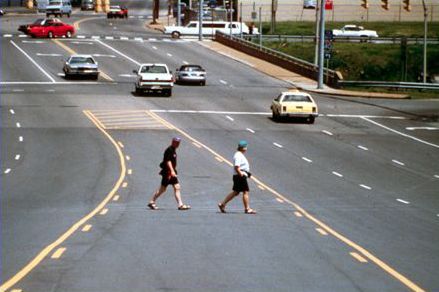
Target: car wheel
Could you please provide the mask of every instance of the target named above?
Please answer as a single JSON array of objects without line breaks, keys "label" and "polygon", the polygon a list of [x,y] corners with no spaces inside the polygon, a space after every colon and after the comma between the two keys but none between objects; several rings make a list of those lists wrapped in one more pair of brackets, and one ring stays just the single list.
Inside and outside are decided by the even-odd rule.
[{"label": "car wheel", "polygon": [[70,18],[71,14],[69,13],[67,13],[67,17]]},{"label": "car wheel", "polygon": [[54,32],[50,31],[48,33],[48,38],[53,38],[53,33]]},{"label": "car wheel", "polygon": [[201,85],[204,86],[206,85],[206,81],[201,81]]},{"label": "car wheel", "polygon": [[71,38],[72,36],[72,32],[71,31],[67,31],[65,35],[66,38]]},{"label": "car wheel", "polygon": [[164,91],[164,95],[167,97],[171,97],[172,95],[172,89],[168,89]]},{"label": "car wheel", "polygon": [[142,90],[140,88],[136,87],[135,88],[135,94],[137,95],[141,95],[142,94]]},{"label": "car wheel", "polygon": [[315,117],[309,117],[308,120],[309,125],[310,124],[314,124],[315,120]]},{"label": "car wheel", "polygon": [[280,120],[280,116],[274,111],[272,111],[272,119],[277,122],[278,121]]},{"label": "car wheel", "polygon": [[180,38],[180,34],[181,35],[179,32],[175,31],[173,33],[172,31],[171,37],[175,39]]}]

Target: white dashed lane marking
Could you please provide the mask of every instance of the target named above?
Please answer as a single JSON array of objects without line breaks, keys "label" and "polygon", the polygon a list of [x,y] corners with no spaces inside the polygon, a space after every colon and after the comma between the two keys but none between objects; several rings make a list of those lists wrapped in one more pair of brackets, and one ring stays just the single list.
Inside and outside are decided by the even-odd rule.
[{"label": "white dashed lane marking", "polygon": [[17,128],[21,128],[21,125],[18,121],[16,124]]},{"label": "white dashed lane marking", "polygon": [[9,110],[12,115],[16,114],[14,113],[16,112],[12,109]]},{"label": "white dashed lane marking", "polygon": [[405,204],[410,204],[410,202],[400,199],[397,199],[397,201],[402,203]]},{"label": "white dashed lane marking", "polygon": [[335,171],[332,171],[332,175],[333,174],[339,177],[343,177],[343,175]]},{"label": "white dashed lane marking", "polygon": [[156,46],[152,46],[153,49],[156,50],[157,50],[157,47]]},{"label": "white dashed lane marking", "polygon": [[402,166],[406,165],[404,163],[397,160],[392,160],[392,162],[401,166]]},{"label": "white dashed lane marking", "polygon": [[279,148],[283,148],[283,146],[282,145],[275,142],[274,141],[273,145]]},{"label": "white dashed lane marking", "polygon": [[167,53],[167,56],[172,57],[173,55],[169,53]]},{"label": "white dashed lane marking", "polygon": [[249,128],[246,128],[246,130],[252,133],[255,133],[255,131]]},{"label": "white dashed lane marking", "polygon": [[233,121],[235,120],[231,117],[229,116],[227,116],[225,117],[231,121]]},{"label": "white dashed lane marking", "polygon": [[309,163],[312,163],[312,160],[306,157],[302,157],[303,160]]},{"label": "white dashed lane marking", "polygon": [[359,186],[365,189],[369,190],[373,189],[372,188],[366,185],[362,184],[359,185]]},{"label": "white dashed lane marking", "polygon": [[439,178],[439,175],[434,175],[435,178]]},{"label": "white dashed lane marking", "polygon": [[183,60],[183,64],[188,65],[189,63],[190,62],[184,61]]},{"label": "white dashed lane marking", "polygon": [[24,140],[23,136],[20,136],[19,138],[19,142],[23,142]]},{"label": "white dashed lane marking", "polygon": [[332,135],[334,134],[326,130],[323,130],[322,132],[330,136],[334,136]]},{"label": "white dashed lane marking", "polygon": [[10,170],[12,169],[8,168],[3,172],[6,174],[10,173],[12,171]]},{"label": "white dashed lane marking", "polygon": [[365,151],[368,151],[368,148],[361,145],[360,145],[357,147]]},{"label": "white dashed lane marking", "polygon": [[18,154],[15,156],[15,160],[19,160],[21,156]]},{"label": "white dashed lane marking", "polygon": [[227,82],[223,80],[219,80],[219,82],[225,85],[227,85]]}]

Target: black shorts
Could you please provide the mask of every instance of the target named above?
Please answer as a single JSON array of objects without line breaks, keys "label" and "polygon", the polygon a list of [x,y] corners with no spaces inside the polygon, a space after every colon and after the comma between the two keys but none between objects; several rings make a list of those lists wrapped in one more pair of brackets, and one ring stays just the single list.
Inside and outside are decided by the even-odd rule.
[{"label": "black shorts", "polygon": [[161,185],[167,187],[168,185],[172,185],[179,184],[178,178],[176,177],[171,177],[167,175],[162,175]]},{"label": "black shorts", "polygon": [[240,192],[250,191],[249,190],[249,185],[248,187],[247,177],[245,176],[234,175],[233,178],[233,191]]}]

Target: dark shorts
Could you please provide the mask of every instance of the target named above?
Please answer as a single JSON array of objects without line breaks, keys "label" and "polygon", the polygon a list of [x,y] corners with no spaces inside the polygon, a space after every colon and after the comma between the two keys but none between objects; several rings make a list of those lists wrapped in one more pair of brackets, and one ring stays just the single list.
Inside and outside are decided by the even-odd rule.
[{"label": "dark shorts", "polygon": [[179,184],[178,178],[176,177],[170,177],[166,175],[162,175],[161,185],[167,187],[168,185],[172,185]]},{"label": "dark shorts", "polygon": [[240,192],[250,191],[249,190],[249,185],[248,187],[247,177],[245,176],[234,175],[233,178],[233,191]]}]

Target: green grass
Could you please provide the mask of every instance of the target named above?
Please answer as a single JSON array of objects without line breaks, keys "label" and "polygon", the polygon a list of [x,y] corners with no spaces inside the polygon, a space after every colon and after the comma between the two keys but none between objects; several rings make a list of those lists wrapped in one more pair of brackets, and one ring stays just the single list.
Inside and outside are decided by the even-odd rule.
[{"label": "green grass", "polygon": [[[337,29],[342,27],[346,24],[354,24],[363,26],[365,29],[376,30],[380,37],[397,37],[401,36],[412,37],[423,37],[424,33],[424,22],[326,22],[326,29]],[[315,35],[315,22],[299,22],[287,21],[285,22],[278,22],[276,25],[276,30],[273,34],[298,35]],[[428,22],[428,37],[439,37],[439,22]],[[266,34],[270,31],[270,23],[263,23],[263,33]]]}]

